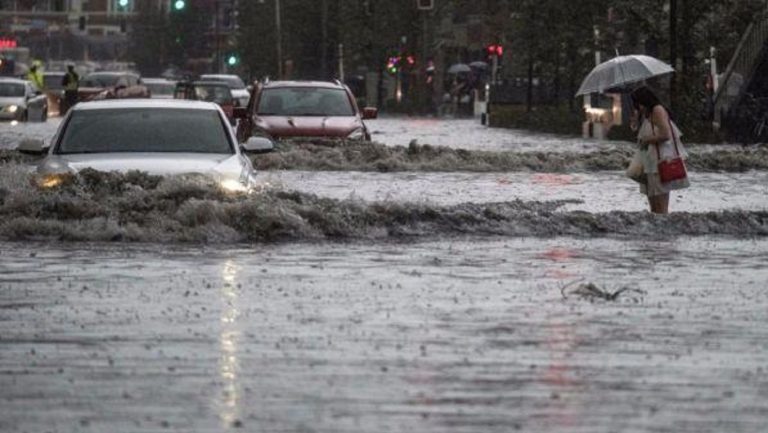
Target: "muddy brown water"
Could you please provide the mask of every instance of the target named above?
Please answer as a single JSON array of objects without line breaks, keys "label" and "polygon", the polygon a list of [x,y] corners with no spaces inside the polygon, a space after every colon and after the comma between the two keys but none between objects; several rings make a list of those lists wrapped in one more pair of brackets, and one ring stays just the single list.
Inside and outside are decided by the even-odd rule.
[{"label": "muddy brown water", "polygon": [[[768,291],[768,242],[704,238],[681,238],[669,242],[616,240],[469,238],[418,243],[295,244],[234,248],[91,245],[87,246],[0,243],[0,432],[154,432],[158,431],[369,432],[398,431],[443,432],[759,432],[768,429]],[[561,294],[562,286],[584,280],[613,290],[626,285],[640,291],[624,293],[615,301]]]}]

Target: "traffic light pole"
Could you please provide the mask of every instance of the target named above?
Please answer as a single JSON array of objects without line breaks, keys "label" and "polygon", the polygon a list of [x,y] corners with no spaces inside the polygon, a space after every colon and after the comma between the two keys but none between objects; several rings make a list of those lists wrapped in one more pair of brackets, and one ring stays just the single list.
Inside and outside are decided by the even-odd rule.
[{"label": "traffic light pole", "polygon": [[275,7],[276,39],[276,51],[278,67],[278,79],[283,79],[283,64],[282,57],[281,34],[281,13],[280,0],[275,0]]},{"label": "traffic light pole", "polygon": [[214,70],[217,74],[221,72],[221,64],[220,41],[220,25],[219,20],[220,1],[216,0],[214,3],[214,26],[215,48],[215,55],[214,59],[215,63],[215,67]]}]

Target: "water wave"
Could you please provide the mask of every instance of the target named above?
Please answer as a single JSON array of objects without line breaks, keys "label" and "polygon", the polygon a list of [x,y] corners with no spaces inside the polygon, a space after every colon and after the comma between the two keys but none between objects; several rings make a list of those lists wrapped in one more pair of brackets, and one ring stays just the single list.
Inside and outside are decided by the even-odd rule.
[{"label": "water wave", "polygon": [[[370,142],[344,142],[328,140],[311,140],[307,141],[288,141],[278,144],[278,151],[270,154],[255,156],[253,160],[256,167],[262,170],[286,169],[297,170],[360,171],[377,171],[382,172],[413,171],[448,172],[456,171],[475,172],[504,172],[523,171],[546,172],[601,171],[625,170],[633,153],[631,146],[585,153],[564,151],[560,152],[544,151],[521,152],[499,151],[480,151],[427,145],[391,146]],[[768,170],[768,148],[760,147],[752,149],[732,150],[717,150],[705,152],[690,151],[688,163],[690,169],[703,172],[742,172],[750,170]]]},{"label": "water wave", "polygon": [[182,177],[165,178],[136,172],[123,175],[86,170],[63,186],[49,190],[41,190],[25,181],[25,176],[16,176],[5,171],[0,176],[0,240],[15,240],[178,242],[202,242],[221,243],[317,240],[393,239],[466,235],[535,236],[652,236],[699,235],[766,236],[768,232],[768,211],[734,211],[699,213],[677,213],[667,216],[654,216],[644,212],[622,212],[594,213],[559,210],[562,205],[579,201],[472,203],[444,206],[425,203],[367,202],[356,200],[336,200],[298,192],[268,189],[246,196],[231,196],[206,179]]},{"label": "water wave", "polygon": [[[373,142],[349,142],[317,139],[313,140],[280,142],[273,153],[251,156],[255,167],[260,170],[351,171],[382,172],[514,172],[521,171],[555,173],[624,170],[628,165],[633,153],[631,146],[590,152],[568,152],[536,151],[526,152],[470,150],[427,145],[391,146]],[[690,150],[688,165],[691,170],[702,172],[743,172],[753,170],[768,170],[768,147],[719,150],[701,152]],[[30,163],[40,158],[11,150],[0,150],[0,163]]]}]

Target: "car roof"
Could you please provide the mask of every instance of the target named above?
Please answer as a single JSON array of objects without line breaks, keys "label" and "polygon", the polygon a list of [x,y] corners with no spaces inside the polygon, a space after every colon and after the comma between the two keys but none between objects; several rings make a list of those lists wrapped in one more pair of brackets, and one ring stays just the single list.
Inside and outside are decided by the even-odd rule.
[{"label": "car roof", "polygon": [[237,75],[233,74],[203,74],[199,77],[204,78],[202,77],[213,78],[241,78]]},{"label": "car roof", "polygon": [[193,87],[194,86],[200,86],[215,87],[219,87],[229,89],[231,88],[225,83],[216,81],[204,81],[200,80],[202,81],[196,81],[192,82]]},{"label": "car roof", "polygon": [[308,87],[321,88],[340,89],[344,89],[344,87],[338,83],[334,82],[320,81],[301,81],[297,80],[295,81],[271,81],[263,83],[263,88],[272,88],[295,87]]},{"label": "car roof", "polygon": [[122,76],[129,75],[138,77],[140,75],[134,72],[124,71],[97,71],[87,74],[87,76]]},{"label": "car roof", "polygon": [[0,82],[14,83],[17,84],[24,84],[28,82],[26,80],[10,77],[0,77]]},{"label": "car roof", "polygon": [[154,78],[142,78],[142,81],[146,83],[168,83],[172,84],[177,82],[176,81],[165,78],[156,78],[152,77]]},{"label": "car roof", "polygon": [[92,101],[79,103],[72,108],[76,111],[87,110],[114,109],[151,108],[186,109],[211,110],[218,111],[218,107],[215,103],[193,100],[171,99],[166,100],[158,99],[150,99],[120,99]]}]

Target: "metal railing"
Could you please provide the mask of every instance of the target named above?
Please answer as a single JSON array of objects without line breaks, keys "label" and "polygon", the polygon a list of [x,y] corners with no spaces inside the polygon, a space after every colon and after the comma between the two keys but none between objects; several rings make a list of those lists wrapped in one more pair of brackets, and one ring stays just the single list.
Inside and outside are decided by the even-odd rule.
[{"label": "metal railing", "polygon": [[718,125],[722,122],[721,116],[727,112],[739,96],[733,93],[742,94],[752,77],[757,63],[768,40],[768,13],[763,13],[759,18],[748,26],[736,49],[735,53],[722,76],[722,80],[718,84],[718,89],[714,97],[715,121]]}]

